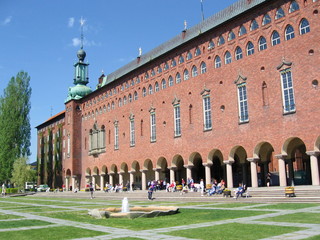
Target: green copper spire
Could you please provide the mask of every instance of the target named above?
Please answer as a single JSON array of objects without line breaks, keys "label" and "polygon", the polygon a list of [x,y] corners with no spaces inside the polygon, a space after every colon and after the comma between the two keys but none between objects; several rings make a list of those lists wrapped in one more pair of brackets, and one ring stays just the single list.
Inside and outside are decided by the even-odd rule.
[{"label": "green copper spire", "polygon": [[91,93],[93,91],[87,86],[86,86],[89,81],[88,73],[88,69],[89,63],[84,63],[84,60],[86,56],[86,52],[83,49],[83,25],[85,21],[81,18],[80,22],[82,31],[81,36],[81,49],[77,51],[78,62],[74,64],[75,69],[74,78],[74,82],[73,82],[75,86],[71,87],[69,87],[68,96],[65,102],[67,102],[71,100],[77,100]]}]

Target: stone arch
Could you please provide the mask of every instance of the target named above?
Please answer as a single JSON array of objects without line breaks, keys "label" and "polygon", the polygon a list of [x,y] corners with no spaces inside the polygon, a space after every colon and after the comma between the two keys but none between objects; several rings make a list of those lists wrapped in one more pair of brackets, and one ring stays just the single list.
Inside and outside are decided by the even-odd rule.
[{"label": "stone arch", "polygon": [[165,157],[160,157],[157,162],[156,168],[160,168],[159,179],[164,180],[167,182],[170,180],[170,172],[168,168],[168,163]]},{"label": "stone arch", "polygon": [[66,173],[66,177],[71,177],[71,170],[69,169],[67,169]]},{"label": "stone arch", "polygon": [[193,166],[191,170],[192,175],[192,179],[193,177],[195,183],[199,183],[201,179],[205,180],[205,169],[203,165],[203,160],[201,154],[197,152],[193,152],[190,156],[189,159],[189,163],[192,163]]},{"label": "stone arch", "polygon": [[135,188],[140,188],[141,190],[142,182],[142,173],[140,171],[140,166],[139,162],[135,160],[136,161],[133,161],[131,165],[131,169],[133,176],[133,184]]},{"label": "stone arch", "polygon": [[91,175],[99,175],[99,170],[97,166],[96,165],[93,169],[93,173],[92,171],[93,174]]},{"label": "stone arch", "polygon": [[143,166],[143,170],[147,171],[146,172],[146,180],[147,182],[155,180],[155,177],[153,169],[153,164],[151,160],[150,159],[146,159],[144,162]]},{"label": "stone arch", "polygon": [[285,162],[287,171],[287,184],[290,185],[294,184],[297,185],[311,185],[311,175],[310,156],[306,154],[306,146],[304,142],[300,138],[296,137],[292,137],[287,139],[284,143],[282,147],[282,152],[286,157]]},{"label": "stone arch", "polygon": [[253,156],[253,158],[258,159],[257,166],[258,164],[258,186],[267,186],[266,181],[267,175],[269,171],[271,174],[271,184],[274,185],[279,185],[279,177],[277,172],[276,171],[277,162],[273,160],[273,155],[274,149],[272,145],[268,142],[262,142],[258,143],[254,149]]},{"label": "stone arch", "polygon": [[109,184],[109,180],[108,169],[106,165],[103,165],[101,169],[101,175],[102,175],[104,179],[104,183]]},{"label": "stone arch", "polygon": [[86,169],[85,176],[87,177],[91,176],[91,169],[89,167]]},{"label": "stone arch", "polygon": [[237,186],[241,183],[246,185],[247,186],[251,186],[251,176],[250,165],[248,161],[247,160],[247,153],[245,149],[241,146],[237,145],[232,148],[229,155],[229,160],[233,161],[232,167],[233,181],[233,186]]},{"label": "stone arch", "polygon": [[207,162],[209,164],[213,164],[210,166],[211,178],[217,180],[217,182],[220,182],[223,178],[225,181],[226,177],[226,168],[224,163],[223,162],[223,157],[222,152],[218,149],[214,149],[209,152]]},{"label": "stone arch", "polygon": [[[129,183],[127,182],[130,182],[130,176],[128,171],[128,167],[127,163],[123,162],[120,167],[120,172],[122,176],[122,180],[123,186],[125,186]],[[121,180],[120,183],[121,185]]]},{"label": "stone arch", "polygon": [[109,176],[110,174],[113,179],[113,185],[119,184],[119,178],[118,169],[117,165],[113,164],[112,164],[110,168],[110,171]]},{"label": "stone arch", "polygon": [[175,173],[175,177],[174,181],[176,181],[180,182],[182,178],[186,179],[186,172],[184,166],[184,161],[181,155],[175,155],[173,158],[172,162],[171,167],[173,167]]}]

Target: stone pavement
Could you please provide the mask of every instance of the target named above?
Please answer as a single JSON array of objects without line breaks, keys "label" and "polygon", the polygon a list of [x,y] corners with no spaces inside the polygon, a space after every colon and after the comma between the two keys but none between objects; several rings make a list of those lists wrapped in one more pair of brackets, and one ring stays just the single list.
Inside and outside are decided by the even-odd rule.
[{"label": "stone pavement", "polygon": [[[52,225],[14,228],[10,229],[0,229],[0,232],[11,231],[15,231],[44,228],[49,228],[59,226],[71,226],[85,229],[94,230],[107,233],[104,235],[87,238],[79,238],[75,240],[96,239],[108,239],[134,237],[141,239],[165,239],[188,240],[188,238],[164,235],[171,231],[214,226],[231,223],[238,223],[260,225],[274,225],[288,227],[302,227],[307,229],[297,231],[268,238],[266,239],[289,239],[293,240],[304,239],[315,236],[320,236],[320,224],[307,224],[283,222],[262,221],[261,219],[295,213],[320,213],[320,204],[319,206],[294,210],[274,210],[262,209],[270,212],[258,216],[244,217],[240,218],[186,225],[146,230],[141,230],[137,231],[97,225],[47,217],[31,213],[27,213],[11,210],[4,207],[0,208],[0,213],[14,215],[24,217],[23,219],[16,219],[0,220],[1,221],[10,221],[17,220],[34,219],[53,223]],[[260,198],[261,203],[257,205],[228,208],[220,208],[213,205],[202,204],[197,199],[203,199],[203,201],[212,201],[212,197],[202,197],[195,194],[190,197],[190,195],[181,195],[174,193],[157,192],[155,195],[156,199],[162,201],[167,198],[174,201],[179,201],[183,202],[187,201],[197,202],[197,204],[191,206],[179,207],[182,208],[205,209],[225,209],[235,211],[240,210],[261,211],[255,207],[269,205],[272,198],[266,199]],[[89,193],[82,192],[76,193],[67,192],[65,193],[58,193],[55,195],[52,193],[45,193],[37,194],[34,196],[50,197],[51,199],[44,199],[44,201],[52,201],[50,208],[57,208],[56,212],[63,211],[69,211],[82,210],[86,209],[87,201],[77,201],[78,206],[82,204],[85,207],[61,206],[54,204],[63,202],[70,203],[70,200],[52,199],[55,196],[60,198],[63,197],[68,198],[72,196],[79,199],[84,198],[89,198]],[[135,193],[117,193],[117,197],[129,196],[133,200],[141,200],[146,201],[146,192],[140,191]],[[22,202],[11,199],[7,206],[10,207],[10,203],[15,204],[19,204],[22,208],[25,206],[44,207],[48,207],[48,205],[37,203]],[[250,198],[243,198],[238,200],[231,198],[219,198],[218,205],[226,202],[235,201],[247,202],[258,199],[253,196]],[[94,197],[104,199],[111,199],[112,194],[100,193],[96,192]],[[292,198],[286,198],[282,197],[282,202],[291,202]],[[311,202],[318,202],[318,199],[312,198],[307,200]],[[280,198],[275,198],[277,203]],[[101,202],[96,203],[101,205]],[[173,199],[169,196],[174,197]],[[215,203],[217,202],[215,198]]]}]

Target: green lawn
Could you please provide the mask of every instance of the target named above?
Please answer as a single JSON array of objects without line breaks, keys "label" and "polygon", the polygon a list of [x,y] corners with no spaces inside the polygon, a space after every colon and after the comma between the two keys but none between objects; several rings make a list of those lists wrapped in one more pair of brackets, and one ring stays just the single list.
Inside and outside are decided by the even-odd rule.
[{"label": "green lawn", "polygon": [[107,233],[100,232],[92,230],[83,229],[69,226],[61,227],[53,227],[33,230],[11,231],[4,232],[0,232],[0,239],[10,239],[29,240],[40,239],[53,240],[70,239],[88,237],[92,237],[102,235],[107,235]]},{"label": "green lawn", "polygon": [[289,214],[275,217],[260,219],[263,221],[285,222],[304,223],[316,224],[320,224],[320,214],[318,213],[295,213],[293,214]]},{"label": "green lawn", "polygon": [[9,221],[1,221],[0,224],[0,229],[13,228],[26,227],[35,226],[39,226],[50,225],[51,223],[43,221],[38,220],[24,219],[23,220]]},{"label": "green lawn", "polygon": [[301,230],[302,228],[289,227],[275,226],[259,225],[249,224],[244,224],[235,223],[231,224],[225,224],[216,226],[201,228],[176,231],[165,233],[173,236],[178,236],[183,237],[201,239],[224,240],[226,239],[231,240],[245,239],[248,240],[253,240],[270,237]]}]

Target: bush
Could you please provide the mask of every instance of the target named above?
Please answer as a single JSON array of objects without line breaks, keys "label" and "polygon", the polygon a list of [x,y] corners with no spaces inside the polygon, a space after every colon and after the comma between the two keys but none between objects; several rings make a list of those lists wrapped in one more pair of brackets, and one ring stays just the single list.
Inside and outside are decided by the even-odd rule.
[{"label": "bush", "polygon": [[[6,194],[13,194],[18,193],[18,188],[7,188],[6,190]],[[1,190],[2,192],[2,189]]]}]

